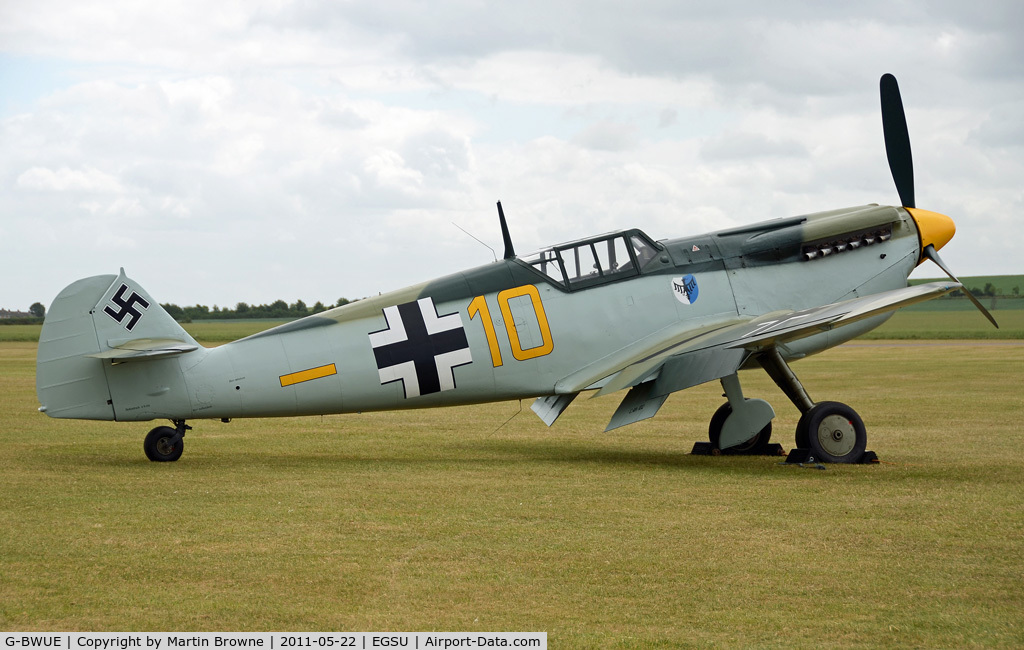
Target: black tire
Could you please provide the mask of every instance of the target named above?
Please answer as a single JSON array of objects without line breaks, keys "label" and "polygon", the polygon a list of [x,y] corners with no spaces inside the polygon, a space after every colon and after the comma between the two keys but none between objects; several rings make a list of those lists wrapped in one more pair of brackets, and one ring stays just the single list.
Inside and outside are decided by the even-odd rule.
[{"label": "black tire", "polygon": [[176,432],[174,428],[165,426],[155,428],[148,433],[144,442],[144,450],[148,460],[156,462],[170,462],[177,461],[183,453],[183,438],[174,445],[170,444],[171,439],[175,437]]},{"label": "black tire", "polygon": [[808,410],[801,415],[795,430],[795,444],[796,448],[805,449],[809,448],[809,431],[807,421],[807,414],[811,412]]},{"label": "black tire", "polygon": [[[720,438],[723,426],[726,420],[732,412],[731,406],[726,402],[716,410],[709,423],[709,439],[713,449],[719,449]],[[754,436],[748,440],[728,448],[732,451],[744,452],[749,451],[762,445],[766,445],[770,438],[772,430],[772,424],[770,421],[765,427]]]},{"label": "black tire", "polygon": [[808,447],[815,460],[833,463],[856,463],[860,461],[866,448],[866,429],[860,416],[850,406],[836,402],[821,402],[812,407],[801,419],[808,436]]}]

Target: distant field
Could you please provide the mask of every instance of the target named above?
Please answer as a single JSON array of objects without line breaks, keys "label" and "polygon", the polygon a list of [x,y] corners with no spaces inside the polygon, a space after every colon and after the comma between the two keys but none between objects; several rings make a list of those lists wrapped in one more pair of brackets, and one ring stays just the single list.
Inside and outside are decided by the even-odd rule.
[{"label": "distant field", "polygon": [[[871,342],[844,346],[793,364],[813,398],[847,401],[861,413],[883,465],[801,469],[768,457],[699,457],[688,453],[722,399],[717,382],[673,395],[655,418],[608,434],[602,432],[618,398],[578,399],[550,430],[519,402],[453,409],[268,420],[194,421],[181,462],[150,464],[142,454],[142,437],[151,425],[51,420],[35,411],[33,342],[0,343],[0,630],[362,630],[547,630],[552,648],[747,647],[1022,647],[1024,599],[1024,400],[1020,400],[1024,342]],[[742,373],[745,394],[770,400],[776,408],[775,439],[790,447],[797,414],[764,372]]]},{"label": "distant field", "polygon": [[7,342],[15,342],[19,341],[26,342],[38,342],[39,334],[42,325],[0,325],[0,341]]},{"label": "distant field", "polygon": [[[187,331],[198,341],[205,343],[222,343],[232,341],[270,328],[289,321],[283,320],[268,321],[264,320],[225,320],[213,322],[205,322],[183,323],[182,327]],[[14,342],[18,341],[31,342],[37,342],[42,325],[10,325],[0,327],[0,342]]]},{"label": "distant field", "polygon": [[[999,310],[991,312],[999,324],[999,329],[994,328],[983,315],[972,306],[969,311],[936,311],[903,309],[896,312],[885,324],[861,337],[868,340],[887,339],[1024,339],[1024,310]],[[965,298],[964,302],[971,304]]]},{"label": "distant field", "polygon": [[[953,298],[942,298],[919,303],[903,308],[903,311],[965,311],[975,312],[977,309],[969,299],[961,295]],[[1024,298],[982,297],[978,300],[993,314],[1000,312],[1024,311]]]},{"label": "distant field", "polygon": [[233,341],[271,328],[290,321],[284,320],[226,320],[214,322],[197,321],[192,323],[181,324],[197,341],[209,343],[221,343]]},{"label": "distant field", "polygon": [[[988,284],[992,284],[998,294],[1002,294],[1008,296],[1012,295],[1015,287],[1020,295],[1024,295],[1024,275],[998,275],[996,276],[969,276],[960,278],[962,284],[969,288],[977,288],[982,289]],[[920,284],[930,282],[947,280],[946,276],[927,279],[913,279],[908,282],[911,284]]]}]

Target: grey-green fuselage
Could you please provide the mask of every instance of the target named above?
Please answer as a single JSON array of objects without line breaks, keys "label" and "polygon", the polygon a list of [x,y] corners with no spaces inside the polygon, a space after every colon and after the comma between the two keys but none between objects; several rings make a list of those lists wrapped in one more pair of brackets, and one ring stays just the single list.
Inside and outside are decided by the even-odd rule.
[{"label": "grey-green fuselage", "polygon": [[[322,414],[465,404],[557,394],[562,379],[682,321],[697,328],[785,309],[798,310],[903,287],[921,255],[916,223],[901,207],[866,206],[767,222],[740,229],[658,242],[655,256],[644,261],[637,274],[573,290],[520,259],[508,259],[327,311],[225,345],[147,361],[119,363],[98,359],[109,390],[110,418],[100,409],[94,417],[122,420],[225,418]],[[430,305],[456,342],[424,343],[412,356],[452,354],[438,371],[440,386],[411,386],[408,375],[387,366],[409,358],[383,352],[394,339],[396,305]],[[795,359],[835,346],[881,324],[887,314],[808,337],[780,347],[785,359]],[[807,254],[817,243],[881,230],[886,233],[871,244],[816,257]],[[679,287],[690,282],[692,297]],[[83,417],[70,411],[58,417]]]}]

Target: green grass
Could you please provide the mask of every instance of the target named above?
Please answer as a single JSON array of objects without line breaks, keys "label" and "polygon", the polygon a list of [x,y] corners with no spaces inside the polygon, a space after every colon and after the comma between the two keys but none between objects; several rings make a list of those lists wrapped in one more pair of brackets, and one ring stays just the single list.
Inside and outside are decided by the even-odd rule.
[{"label": "green grass", "polygon": [[265,330],[290,321],[286,320],[248,320],[241,319],[212,322],[198,321],[182,324],[183,328],[198,341],[206,343],[223,343],[233,341]]},{"label": "green grass", "polygon": [[[951,298],[943,298],[917,303],[903,308],[899,311],[919,311],[942,312],[958,311],[965,312],[977,312],[976,306],[966,297],[961,295]],[[1024,311],[1024,298],[988,297],[981,297],[980,302],[991,312],[997,315],[1003,312]]]},{"label": "green grass", "polygon": [[[864,416],[870,445],[886,463],[876,466],[833,466],[824,471],[777,465],[777,458],[699,457],[687,454],[722,398],[717,383],[675,394],[654,419],[608,434],[602,433],[617,398],[578,399],[551,430],[519,403],[395,413],[219,422],[193,421],[182,461],[167,465],[146,462],[140,444],[149,425],[51,420],[35,412],[33,343],[0,344],[0,630],[547,630],[552,647],[646,647],[685,645],[811,647],[908,647],[1022,646],[1024,636],[1024,447],[1020,443],[1024,408],[1018,388],[1024,362],[1024,345],[1017,342],[867,343],[844,346],[794,364],[813,398],[848,401]],[[776,438],[789,447],[797,413],[762,372],[743,373],[745,393],[774,403]]]},{"label": "green grass", "polygon": [[[287,320],[270,321],[266,320],[241,320],[222,320],[214,322],[203,322],[183,323],[182,327],[197,340],[203,343],[224,343],[248,336],[287,322]],[[0,342],[34,342],[38,341],[41,325],[10,325],[0,327]]]},{"label": "green grass", "polygon": [[865,340],[898,339],[1024,339],[1024,310],[1000,310],[991,312],[999,324],[999,329],[994,328],[982,314],[972,307],[969,311],[919,311],[904,309],[898,311],[883,325],[859,338]]},{"label": "green grass", "polygon": [[33,325],[0,325],[0,342],[37,342],[41,328],[41,324]]}]

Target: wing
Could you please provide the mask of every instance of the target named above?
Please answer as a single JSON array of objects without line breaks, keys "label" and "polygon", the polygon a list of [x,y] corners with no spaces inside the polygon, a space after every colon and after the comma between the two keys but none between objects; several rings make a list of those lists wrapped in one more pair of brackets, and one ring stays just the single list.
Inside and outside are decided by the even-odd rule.
[{"label": "wing", "polygon": [[632,388],[611,420],[608,430],[653,416],[670,393],[733,374],[755,353],[903,307],[947,294],[963,286],[955,282],[935,282],[912,286],[799,311],[781,310],[753,318],[743,317],[724,320],[695,329],[683,322],[647,337],[564,378],[556,384],[556,393],[565,395],[596,388],[599,396],[627,388]]}]

